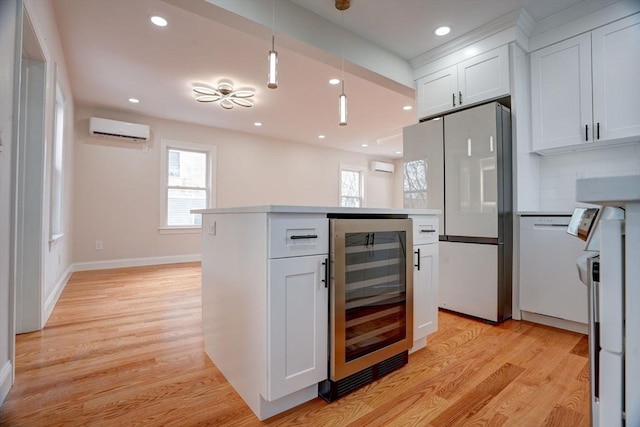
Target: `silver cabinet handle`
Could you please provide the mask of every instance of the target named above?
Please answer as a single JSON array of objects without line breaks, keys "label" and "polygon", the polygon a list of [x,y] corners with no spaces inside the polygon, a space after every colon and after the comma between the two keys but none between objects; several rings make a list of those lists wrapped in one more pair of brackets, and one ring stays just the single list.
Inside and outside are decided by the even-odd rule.
[{"label": "silver cabinet handle", "polygon": [[455,93],[452,93],[452,97],[453,101],[452,105],[454,108],[456,104],[455,101]]},{"label": "silver cabinet handle", "polygon": [[421,229],[420,232],[423,233],[435,233],[435,230],[433,229]]},{"label": "silver cabinet handle", "polygon": [[463,100],[462,95],[460,90],[459,93],[459,104],[461,105],[463,104]]}]

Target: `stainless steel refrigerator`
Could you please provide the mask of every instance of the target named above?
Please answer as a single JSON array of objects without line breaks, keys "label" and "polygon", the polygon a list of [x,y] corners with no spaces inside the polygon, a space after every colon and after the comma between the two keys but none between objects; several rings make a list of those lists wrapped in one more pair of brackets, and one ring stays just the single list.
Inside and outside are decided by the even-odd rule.
[{"label": "stainless steel refrigerator", "polygon": [[494,102],[443,116],[406,127],[403,132],[404,152],[404,208],[441,208],[440,224],[439,307],[497,323],[501,322],[511,317],[512,295],[512,201],[511,122],[509,109]]}]

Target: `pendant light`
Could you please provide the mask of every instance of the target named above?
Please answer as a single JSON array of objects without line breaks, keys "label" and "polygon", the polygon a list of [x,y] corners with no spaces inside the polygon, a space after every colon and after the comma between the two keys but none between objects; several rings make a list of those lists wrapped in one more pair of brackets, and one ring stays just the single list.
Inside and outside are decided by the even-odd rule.
[{"label": "pendant light", "polygon": [[268,54],[268,83],[267,88],[274,89],[278,87],[277,75],[277,71],[278,55],[275,49],[275,0],[272,0],[272,14],[273,18],[272,27],[272,44],[271,49]]},{"label": "pendant light", "polygon": [[344,86],[344,54],[343,50],[344,36],[344,10],[347,10],[349,8],[350,4],[349,0],[336,0],[335,5],[336,9],[341,10],[341,40],[340,44],[341,52],[341,71],[342,75],[341,80],[341,93],[339,96],[339,126],[347,126],[347,97],[345,93]]}]

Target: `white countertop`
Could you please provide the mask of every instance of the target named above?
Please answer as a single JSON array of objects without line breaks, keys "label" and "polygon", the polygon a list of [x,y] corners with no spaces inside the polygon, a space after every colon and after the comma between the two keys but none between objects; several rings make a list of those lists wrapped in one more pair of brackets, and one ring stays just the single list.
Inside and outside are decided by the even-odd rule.
[{"label": "white countertop", "polygon": [[542,217],[547,216],[571,216],[573,212],[561,211],[520,211],[516,213],[519,216],[538,216]]},{"label": "white countertop", "polygon": [[413,209],[391,208],[356,208],[334,207],[312,206],[280,205],[262,205],[260,206],[248,206],[242,207],[220,208],[192,210],[191,213],[210,214],[252,213],[288,213],[293,214],[304,213],[327,214],[366,214],[364,215],[372,214],[387,215],[391,214],[412,215],[438,215],[442,211],[434,209]]},{"label": "white countertop", "polygon": [[576,200],[580,202],[602,205],[622,206],[627,203],[636,202],[640,202],[640,175],[629,175],[624,176],[578,179],[576,182]]}]

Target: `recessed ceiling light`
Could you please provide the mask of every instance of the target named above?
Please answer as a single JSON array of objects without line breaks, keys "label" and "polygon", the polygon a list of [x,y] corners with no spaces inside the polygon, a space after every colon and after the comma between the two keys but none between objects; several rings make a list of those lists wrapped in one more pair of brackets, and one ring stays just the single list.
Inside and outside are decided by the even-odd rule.
[{"label": "recessed ceiling light", "polygon": [[368,147],[368,144],[365,143],[365,144],[360,145],[363,147]]},{"label": "recessed ceiling light", "polygon": [[129,98],[128,101],[132,103],[138,103],[140,102],[139,99],[133,98]]},{"label": "recessed ceiling light", "polygon": [[332,85],[336,85],[340,83],[340,79],[334,78],[333,78],[329,80],[329,83]]},{"label": "recessed ceiling light", "polygon": [[255,121],[254,126],[258,127],[262,126],[262,123],[260,122],[256,122]]},{"label": "recessed ceiling light", "polygon": [[402,154],[402,151],[397,151],[394,153],[398,154]]},{"label": "recessed ceiling light", "polygon": [[318,138],[321,139],[325,139],[325,135],[318,135]]},{"label": "recessed ceiling light", "polygon": [[435,30],[435,34],[438,36],[443,36],[449,34],[451,30],[451,28],[447,26],[444,26],[440,27]]},{"label": "recessed ceiling light", "polygon": [[403,105],[403,110],[407,111],[412,110],[413,107],[410,105],[405,105],[404,107]]},{"label": "recessed ceiling light", "polygon": [[160,16],[154,15],[149,17],[150,21],[157,26],[162,27],[168,26],[167,25],[168,23],[166,19]]},{"label": "recessed ceiling light", "polygon": [[440,120],[440,117],[437,117],[435,118],[431,119],[435,121]]}]

